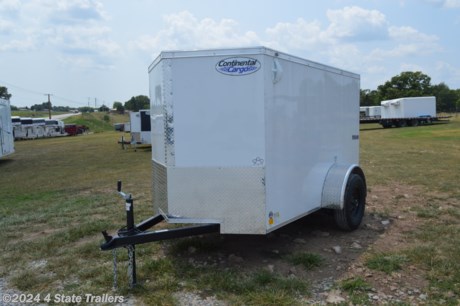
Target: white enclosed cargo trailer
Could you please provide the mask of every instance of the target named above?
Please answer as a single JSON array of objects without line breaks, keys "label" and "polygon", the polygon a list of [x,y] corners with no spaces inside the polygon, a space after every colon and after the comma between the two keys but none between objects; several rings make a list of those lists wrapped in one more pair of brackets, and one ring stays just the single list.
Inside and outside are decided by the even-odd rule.
[{"label": "white enclosed cargo trailer", "polygon": [[427,97],[410,97],[381,101],[381,123],[383,127],[390,127],[392,126],[401,127],[409,125],[414,126],[425,123],[430,123],[437,120],[436,113],[436,98],[432,96]]},{"label": "white enclosed cargo trailer", "polygon": [[417,97],[401,98],[390,100],[386,100],[381,102],[382,108],[382,118],[386,119],[389,118],[398,118],[421,117],[436,117],[436,98],[432,96],[428,97]]},{"label": "white enclosed cargo trailer", "polygon": [[381,106],[362,106],[364,107],[360,107],[360,118],[374,118],[372,119],[380,118],[381,116]]},{"label": "white enclosed cargo trailer", "polygon": [[[103,231],[105,241],[101,246],[102,251],[123,247],[128,249],[130,287],[136,285],[135,245],[156,241],[217,232],[224,234],[266,234],[278,228],[322,208],[333,209],[336,222],[341,229],[355,230],[361,223],[365,208],[366,186],[364,174],[359,165],[359,75],[309,61],[262,47],[255,48],[193,51],[162,52],[149,67],[151,108],[153,183],[153,204],[156,214],[138,224],[134,225],[134,205],[132,195],[121,191],[121,180],[117,186],[118,193],[125,199],[126,225],[114,237]],[[151,227],[165,220],[171,223],[193,224],[185,226],[149,231]]]},{"label": "white enclosed cargo trailer", "polygon": [[137,112],[130,112],[130,122],[129,129],[132,138],[130,142],[134,142],[138,144],[151,144],[150,110],[140,110]]},{"label": "white enclosed cargo trailer", "polygon": [[381,106],[370,106],[368,109],[368,116],[371,118],[381,118]]},{"label": "white enclosed cargo trailer", "polygon": [[335,208],[336,221],[343,229],[354,229],[359,226],[364,210],[366,192],[364,175],[359,166],[359,75],[306,60],[263,47],[253,48],[195,51],[162,52],[149,67],[151,110],[154,209],[172,223],[220,223],[220,232],[226,234],[265,234],[321,208]]},{"label": "white enclosed cargo trailer", "polygon": [[0,98],[0,158],[10,154],[14,153],[14,142],[13,127],[12,123],[11,114],[10,104],[8,100]]}]

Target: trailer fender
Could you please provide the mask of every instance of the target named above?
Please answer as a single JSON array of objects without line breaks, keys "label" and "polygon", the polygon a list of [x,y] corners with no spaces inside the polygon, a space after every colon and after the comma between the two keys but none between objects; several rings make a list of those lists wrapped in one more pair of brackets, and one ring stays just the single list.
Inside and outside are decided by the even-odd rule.
[{"label": "trailer fender", "polygon": [[366,186],[366,183],[364,173],[358,165],[354,164],[351,165],[347,164],[333,164],[330,168],[326,176],[323,186],[321,201],[321,208],[337,209],[339,210],[343,209],[344,205],[345,192],[348,180],[351,174],[355,174],[359,175],[362,179]]}]

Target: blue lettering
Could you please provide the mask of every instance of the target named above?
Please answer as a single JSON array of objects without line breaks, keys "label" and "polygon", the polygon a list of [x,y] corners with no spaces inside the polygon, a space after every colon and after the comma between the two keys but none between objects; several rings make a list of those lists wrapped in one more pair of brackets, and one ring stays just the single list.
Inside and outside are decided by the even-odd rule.
[{"label": "blue lettering", "polygon": [[242,75],[249,74],[255,72],[260,69],[260,62],[256,59],[241,57],[232,57],[234,58],[229,58],[221,60],[216,64],[216,70],[224,74],[233,75]]}]

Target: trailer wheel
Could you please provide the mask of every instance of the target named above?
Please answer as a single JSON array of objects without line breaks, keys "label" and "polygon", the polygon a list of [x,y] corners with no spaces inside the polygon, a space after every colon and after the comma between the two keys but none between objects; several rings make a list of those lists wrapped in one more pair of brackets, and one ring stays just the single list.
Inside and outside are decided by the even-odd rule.
[{"label": "trailer wheel", "polygon": [[399,126],[397,127],[406,127],[407,125],[407,121],[405,120],[400,120],[397,125]]},{"label": "trailer wheel", "polygon": [[414,126],[418,126],[419,123],[417,119],[412,119],[410,123],[410,125],[416,127]]},{"label": "trailer wheel", "polygon": [[357,174],[351,174],[348,180],[345,192],[343,209],[334,211],[335,222],[340,229],[348,231],[354,230],[358,228],[361,223],[362,219],[364,215],[366,195],[366,189],[365,184],[362,178]]},{"label": "trailer wheel", "polygon": [[391,122],[386,121],[382,121],[381,123],[382,127],[386,129],[387,128],[391,128],[392,126]]}]

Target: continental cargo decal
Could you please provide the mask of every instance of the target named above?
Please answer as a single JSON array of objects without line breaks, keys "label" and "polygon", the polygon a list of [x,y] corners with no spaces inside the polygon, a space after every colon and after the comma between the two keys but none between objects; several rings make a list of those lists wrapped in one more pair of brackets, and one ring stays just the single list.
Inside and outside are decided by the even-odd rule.
[{"label": "continental cargo decal", "polygon": [[232,57],[221,60],[217,63],[215,68],[219,72],[223,74],[237,76],[247,75],[255,72],[259,70],[261,66],[260,62],[256,59],[245,57]]}]

